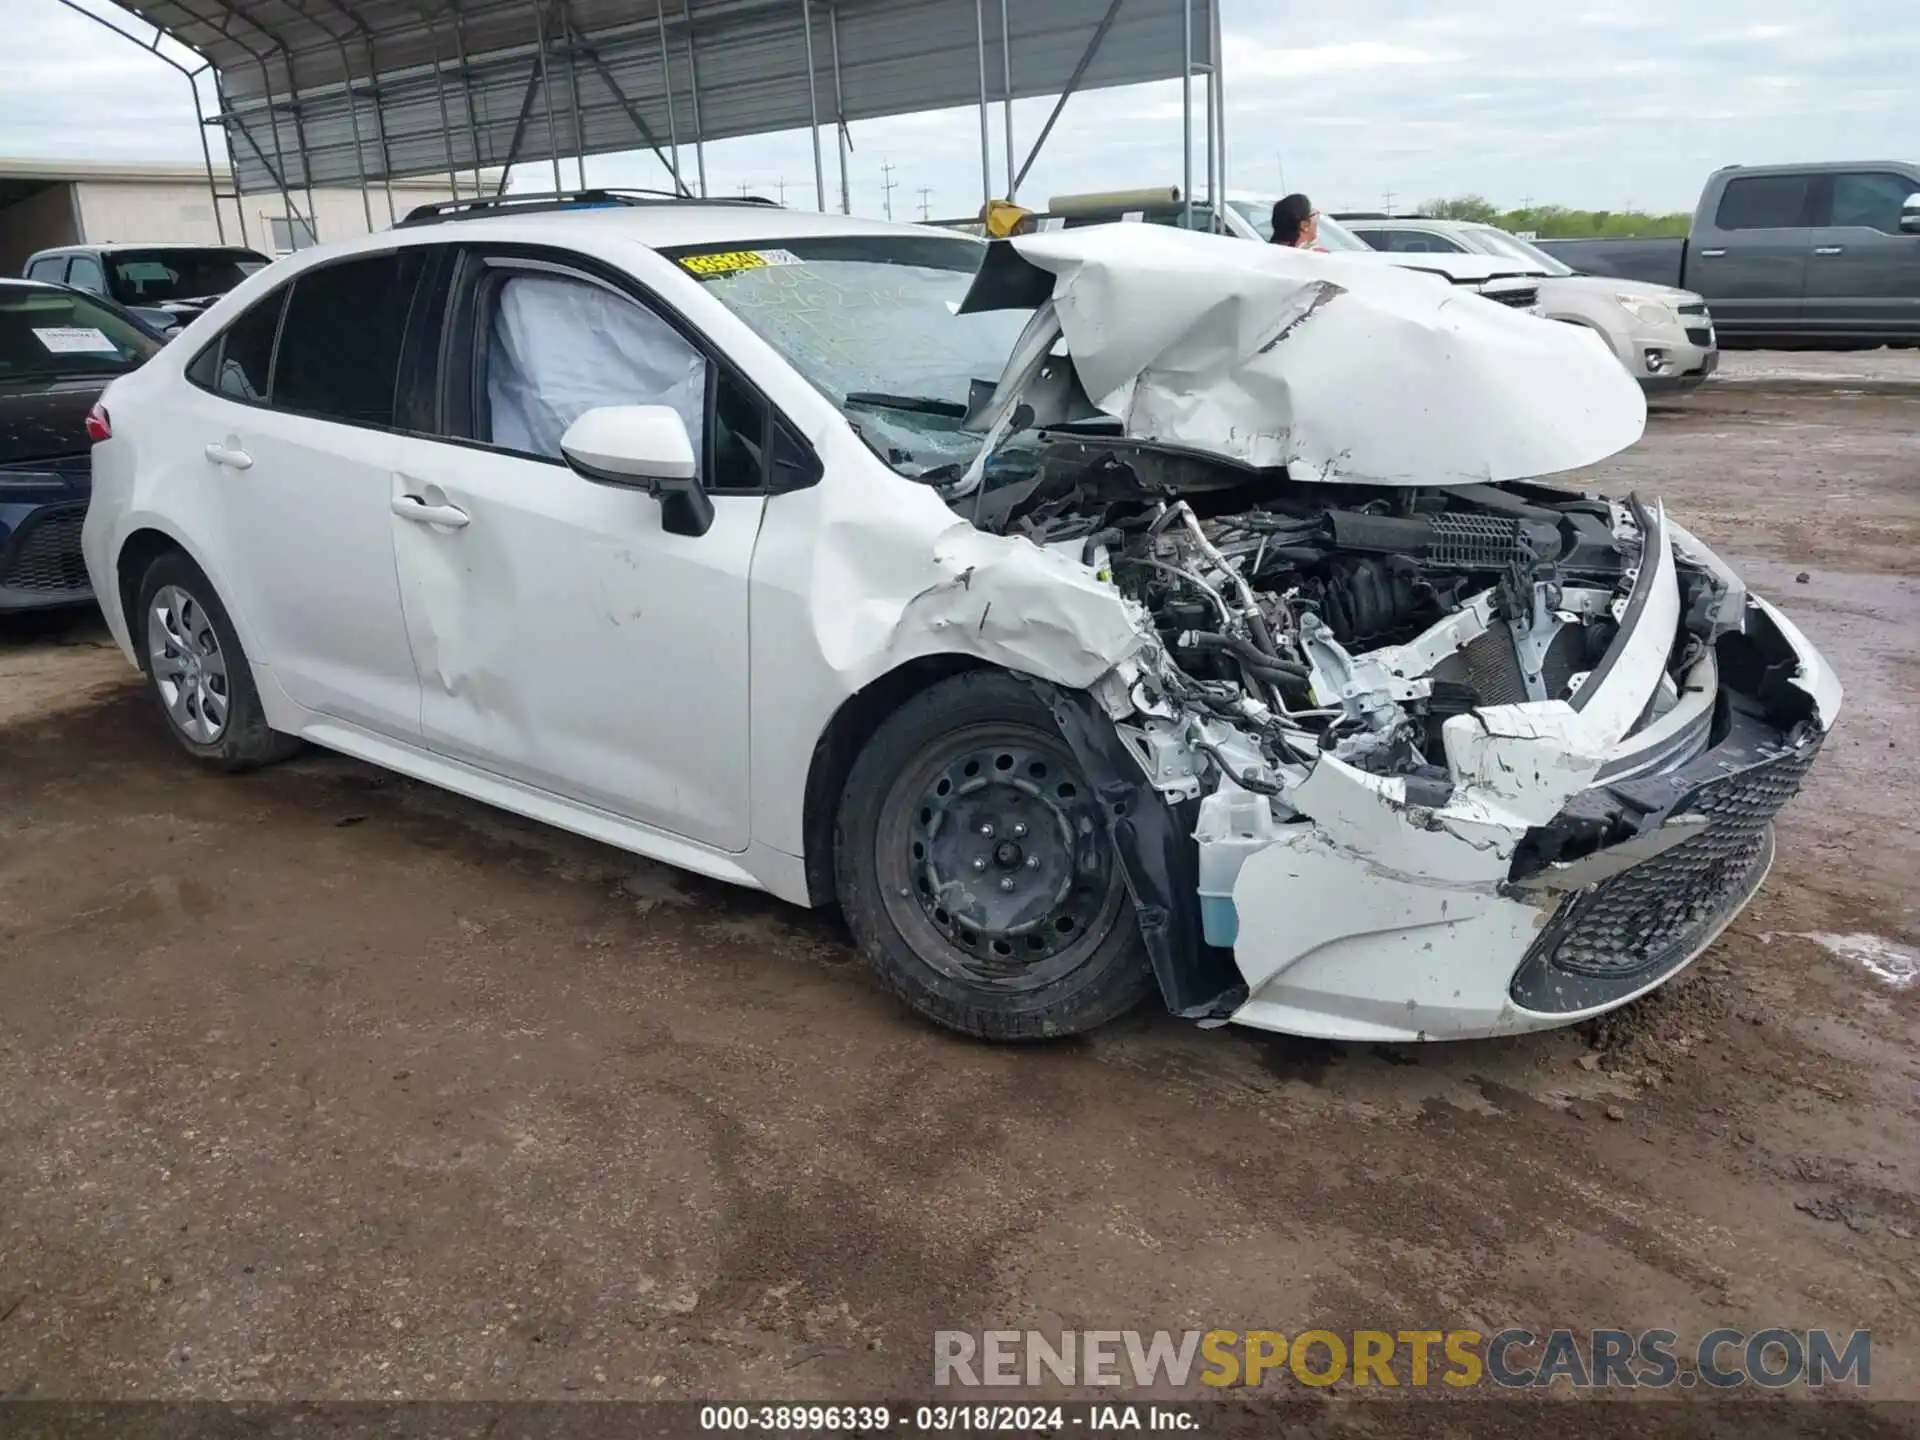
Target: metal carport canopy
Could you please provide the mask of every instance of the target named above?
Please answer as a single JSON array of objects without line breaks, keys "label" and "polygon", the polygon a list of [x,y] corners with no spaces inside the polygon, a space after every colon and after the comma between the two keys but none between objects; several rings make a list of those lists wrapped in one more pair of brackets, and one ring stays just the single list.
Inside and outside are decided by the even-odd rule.
[{"label": "metal carport canopy", "polygon": [[154,0],[123,7],[204,56],[214,68],[236,184],[241,191],[297,190],[551,159],[555,157],[653,148],[677,177],[679,145],[972,104],[981,105],[984,156],[986,103],[1210,72],[1216,31],[1212,0],[855,0],[474,0]]}]

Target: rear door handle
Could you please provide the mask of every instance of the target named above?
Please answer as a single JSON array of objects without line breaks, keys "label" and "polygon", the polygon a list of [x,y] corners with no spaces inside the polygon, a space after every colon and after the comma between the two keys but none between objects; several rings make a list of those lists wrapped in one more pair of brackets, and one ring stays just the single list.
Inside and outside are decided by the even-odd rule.
[{"label": "rear door handle", "polygon": [[1724,248],[1711,248],[1707,249],[1703,249],[1698,252],[1703,258],[1717,258],[1724,257],[1727,252]]},{"label": "rear door handle", "polygon": [[1831,256],[1843,253],[1843,246],[1822,246],[1814,248],[1812,253],[1819,256]]},{"label": "rear door handle", "polygon": [[212,463],[236,470],[245,470],[251,468],[254,462],[251,456],[243,449],[234,444],[223,445],[210,443],[204,447],[205,458]]},{"label": "rear door handle", "polygon": [[471,522],[468,513],[454,506],[429,504],[417,496],[403,495],[392,498],[391,504],[392,513],[401,518],[420,524],[440,526],[453,529],[463,528]]}]

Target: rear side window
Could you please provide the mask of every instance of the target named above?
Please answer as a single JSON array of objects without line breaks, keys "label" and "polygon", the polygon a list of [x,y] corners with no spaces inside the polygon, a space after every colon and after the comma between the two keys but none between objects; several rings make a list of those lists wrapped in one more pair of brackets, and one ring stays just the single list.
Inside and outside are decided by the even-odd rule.
[{"label": "rear side window", "polygon": [[1811,177],[1804,175],[1771,175],[1736,178],[1729,181],[1717,211],[1716,226],[1724,230],[1737,230],[1798,227],[1807,224],[1805,215]]},{"label": "rear side window", "polygon": [[302,275],[294,282],[281,332],[273,375],[272,402],[274,408],[359,426],[385,428],[393,426],[397,380],[408,313],[424,260],[418,249],[340,262]]},{"label": "rear side window", "polygon": [[1841,172],[1832,177],[1830,215],[1815,222],[1826,225],[1871,228],[1890,234],[1900,234],[1900,220],[1904,203],[1909,196],[1920,192],[1920,183],[1889,172]]},{"label": "rear side window", "polygon": [[27,271],[27,277],[35,280],[58,283],[62,280],[67,260],[66,256],[57,256],[34,261]]},{"label": "rear side window", "polygon": [[281,289],[255,303],[227,328],[221,337],[195,357],[185,373],[192,382],[232,399],[253,403],[264,403],[268,395],[274,343],[287,291]]}]

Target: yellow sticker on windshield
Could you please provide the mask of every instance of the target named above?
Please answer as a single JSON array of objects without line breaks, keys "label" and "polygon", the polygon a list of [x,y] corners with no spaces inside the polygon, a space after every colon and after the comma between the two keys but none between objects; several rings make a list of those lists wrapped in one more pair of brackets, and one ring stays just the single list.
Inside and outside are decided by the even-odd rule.
[{"label": "yellow sticker on windshield", "polygon": [[749,270],[800,263],[789,250],[771,250],[719,252],[679,257],[679,263],[692,274],[704,278],[713,278]]}]

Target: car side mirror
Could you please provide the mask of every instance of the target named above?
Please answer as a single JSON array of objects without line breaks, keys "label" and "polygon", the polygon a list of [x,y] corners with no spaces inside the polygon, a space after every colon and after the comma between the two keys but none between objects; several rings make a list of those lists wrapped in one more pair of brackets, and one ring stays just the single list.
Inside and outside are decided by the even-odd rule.
[{"label": "car side mirror", "polygon": [[585,479],[601,484],[645,491],[662,501],[662,526],[668,533],[703,536],[714,522],[714,508],[700,481],[695,447],[682,416],[671,407],[657,405],[601,406],[583,413],[567,428],[560,445],[568,465]]},{"label": "car side mirror", "polygon": [[1902,232],[1910,234],[1920,234],[1920,191],[1908,196],[1903,205],[1899,224]]}]

